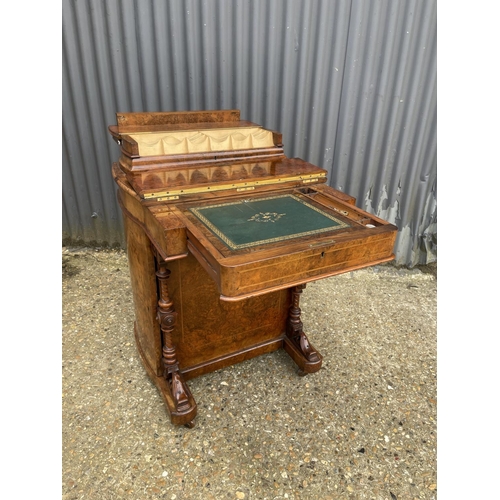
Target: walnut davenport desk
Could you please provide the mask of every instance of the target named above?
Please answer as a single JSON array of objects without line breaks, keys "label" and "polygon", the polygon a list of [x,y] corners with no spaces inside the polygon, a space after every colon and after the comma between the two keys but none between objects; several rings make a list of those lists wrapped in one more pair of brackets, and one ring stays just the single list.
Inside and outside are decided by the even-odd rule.
[{"label": "walnut davenport desk", "polygon": [[120,149],[120,158],[111,168],[118,187],[118,199],[123,213],[135,311],[135,336],[137,348],[147,373],[160,391],[173,424],[193,426],[197,405],[187,383],[188,379],[282,348],[291,356],[301,375],[315,372],[321,368],[322,356],[307,339],[301,320],[300,295],[308,282],[392,260],[397,227],[356,207],[354,198],[326,185],[326,171],[303,160],[285,157],[281,134],[240,119],[239,109],[195,112],[117,113],[117,124],[108,128]]}]

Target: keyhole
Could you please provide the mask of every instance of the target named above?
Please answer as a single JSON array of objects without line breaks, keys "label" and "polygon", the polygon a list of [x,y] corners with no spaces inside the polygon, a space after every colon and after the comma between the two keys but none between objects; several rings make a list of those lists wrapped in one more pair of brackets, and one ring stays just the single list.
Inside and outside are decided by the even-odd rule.
[{"label": "keyhole", "polygon": [[321,254],[321,258],[323,258],[325,254],[324,250]]}]

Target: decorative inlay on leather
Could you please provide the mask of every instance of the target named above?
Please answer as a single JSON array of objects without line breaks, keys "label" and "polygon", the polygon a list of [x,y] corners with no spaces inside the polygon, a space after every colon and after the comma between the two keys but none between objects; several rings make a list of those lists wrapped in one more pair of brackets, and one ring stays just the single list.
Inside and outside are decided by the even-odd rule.
[{"label": "decorative inlay on leather", "polygon": [[253,215],[253,216],[248,219],[248,221],[253,221],[261,223],[266,223],[271,222],[273,223],[279,220],[282,216],[286,215],[287,214],[283,213],[280,214],[276,212],[260,212]]}]

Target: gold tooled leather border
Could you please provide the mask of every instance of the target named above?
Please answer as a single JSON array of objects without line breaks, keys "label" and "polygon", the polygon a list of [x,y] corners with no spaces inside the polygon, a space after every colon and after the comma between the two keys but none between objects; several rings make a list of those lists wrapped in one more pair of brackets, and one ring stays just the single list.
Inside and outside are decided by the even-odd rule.
[{"label": "gold tooled leather border", "polygon": [[316,207],[293,195],[288,194],[286,195],[280,195],[262,198],[257,198],[250,201],[261,201],[284,198],[291,198],[297,201],[335,222],[338,226],[311,231],[306,231],[287,236],[266,239],[243,244],[237,244],[230,239],[208,220],[201,212],[202,211],[211,208],[215,208],[241,204],[243,201],[224,203],[202,207],[195,207],[189,209],[196,217],[232,250],[237,250],[265,244],[289,240],[305,236],[327,232],[349,227],[348,223],[344,222]]}]

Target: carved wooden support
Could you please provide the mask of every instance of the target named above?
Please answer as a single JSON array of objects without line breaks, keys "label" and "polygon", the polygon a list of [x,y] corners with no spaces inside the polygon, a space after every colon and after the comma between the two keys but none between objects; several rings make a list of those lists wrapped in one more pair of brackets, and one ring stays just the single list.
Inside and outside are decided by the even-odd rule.
[{"label": "carved wooden support", "polygon": [[164,394],[170,414],[172,418],[184,415],[189,418],[181,419],[186,426],[193,427],[192,418],[196,412],[196,404],[185,381],[179,369],[175,346],[173,342],[173,332],[176,324],[177,316],[173,303],[169,295],[167,282],[171,273],[169,269],[167,269],[166,262],[155,252],[157,267],[156,275],[158,286],[158,294],[157,319],[160,326],[162,338],[162,353],[163,377],[167,383],[170,394]]},{"label": "carved wooden support", "polygon": [[299,306],[301,294],[306,285],[301,284],[291,289],[292,298],[292,302],[289,309],[289,313],[287,322],[286,335],[284,339],[284,348],[299,367],[301,375],[314,372],[320,369],[322,362],[322,357],[316,349],[312,346],[303,330],[303,324],[301,320],[301,310]]}]

